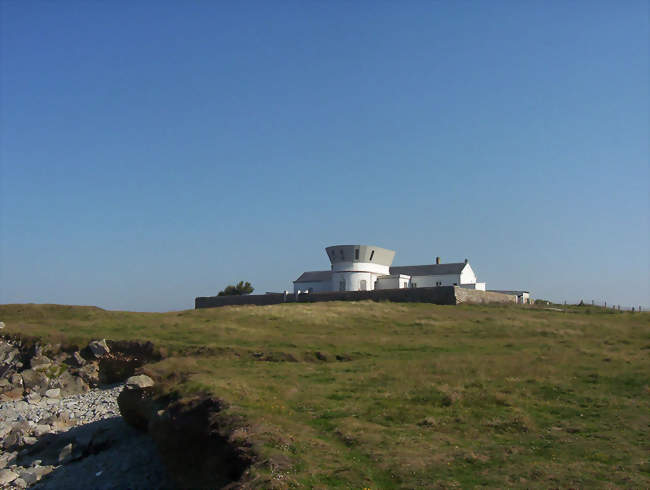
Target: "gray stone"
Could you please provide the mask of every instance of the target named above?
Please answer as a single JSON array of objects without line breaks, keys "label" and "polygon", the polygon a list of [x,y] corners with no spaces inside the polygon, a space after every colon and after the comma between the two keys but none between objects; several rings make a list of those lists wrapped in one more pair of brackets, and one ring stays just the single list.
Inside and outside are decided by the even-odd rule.
[{"label": "gray stone", "polygon": [[60,398],[61,392],[62,391],[58,388],[54,388],[46,390],[45,395],[46,397],[51,398]]},{"label": "gray stone", "polygon": [[49,367],[52,363],[51,359],[43,355],[36,355],[31,358],[30,363],[30,367],[33,369],[45,369]]},{"label": "gray stone", "polygon": [[29,393],[26,397],[26,400],[31,404],[35,404],[39,402],[41,399],[41,395],[35,392],[31,392],[33,393]]},{"label": "gray stone", "polygon": [[44,393],[47,389],[49,381],[47,377],[42,373],[31,369],[22,372],[23,384],[25,388],[36,392],[40,394]]},{"label": "gray stone", "polygon": [[77,351],[73,353],[72,357],[77,366],[80,367],[84,366],[86,364],[86,360],[82,357],[79,351]]},{"label": "gray stone", "polygon": [[1,470],[0,471],[0,485],[7,485],[15,480],[19,477],[19,475],[13,471],[9,469],[3,469]]},{"label": "gray stone", "polygon": [[13,373],[9,378],[11,383],[12,384],[16,386],[23,386],[23,379],[21,374],[17,373]]},{"label": "gray stone", "polygon": [[110,350],[107,344],[105,339],[98,341],[91,341],[88,346],[92,352],[94,356],[98,358],[106,355],[110,353]]},{"label": "gray stone", "polygon": [[16,452],[8,452],[0,451],[0,469],[3,469],[11,465],[8,463],[15,461],[17,454]]},{"label": "gray stone", "polygon": [[140,389],[149,388],[153,387],[155,383],[153,379],[146,375],[142,374],[141,375],[133,376],[127,379],[126,384],[126,389]]},{"label": "gray stone", "polygon": [[38,424],[34,427],[33,432],[36,437],[40,437],[45,434],[47,434],[52,432],[52,428],[48,425],[44,424]]},{"label": "gray stone", "polygon": [[61,450],[58,455],[58,460],[59,464],[64,464],[72,460],[72,457],[73,447],[72,443],[68,443],[68,444],[64,446]]},{"label": "gray stone", "polygon": [[20,478],[25,481],[28,486],[34,484],[40,480],[42,475],[40,473],[36,468],[29,468],[20,472]]},{"label": "gray stone", "polygon": [[89,388],[85,381],[79,376],[75,376],[70,373],[66,371],[60,376],[55,380],[53,384],[60,389],[62,394],[66,396],[74,395],[86,392],[90,389]]},{"label": "gray stone", "polygon": [[79,369],[78,374],[89,386],[94,387],[99,384],[99,367],[97,361],[93,362],[89,362]]},{"label": "gray stone", "polygon": [[13,483],[15,487],[20,488],[25,488],[27,487],[27,483],[24,479],[20,478],[19,478],[15,480],[14,481]]}]

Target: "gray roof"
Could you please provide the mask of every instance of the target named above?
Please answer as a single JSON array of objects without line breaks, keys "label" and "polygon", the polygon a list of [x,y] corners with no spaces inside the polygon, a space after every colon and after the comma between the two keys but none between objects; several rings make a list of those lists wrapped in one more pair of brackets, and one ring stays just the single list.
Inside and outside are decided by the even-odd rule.
[{"label": "gray roof", "polygon": [[332,272],[328,270],[326,271],[311,271],[305,272],[296,280],[293,282],[320,282],[331,281]]},{"label": "gray roof", "polygon": [[408,266],[394,266],[390,267],[390,274],[403,274],[413,276],[444,275],[460,274],[466,265],[465,261],[460,263],[435,264]]}]

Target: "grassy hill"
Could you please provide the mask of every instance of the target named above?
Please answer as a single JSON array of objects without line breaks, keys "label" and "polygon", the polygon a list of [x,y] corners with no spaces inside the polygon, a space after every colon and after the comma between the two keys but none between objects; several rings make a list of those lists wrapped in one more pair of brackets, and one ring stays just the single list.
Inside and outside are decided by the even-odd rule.
[{"label": "grassy hill", "polygon": [[447,306],[361,302],[336,302],[255,307],[231,307],[157,314],[107,311],[96,308],[47,305],[1,305],[0,319],[7,324],[5,332],[41,337],[47,341],[83,344],[93,338],[150,340],[167,351],[166,359],[146,369],[164,382],[165,389],[185,396],[206,391],[229,402],[228,412],[247,421],[236,436],[248,439],[264,461],[253,470],[276,486],[373,488],[456,487],[650,487],[650,315],[615,312],[589,307],[557,311],[517,306]]}]

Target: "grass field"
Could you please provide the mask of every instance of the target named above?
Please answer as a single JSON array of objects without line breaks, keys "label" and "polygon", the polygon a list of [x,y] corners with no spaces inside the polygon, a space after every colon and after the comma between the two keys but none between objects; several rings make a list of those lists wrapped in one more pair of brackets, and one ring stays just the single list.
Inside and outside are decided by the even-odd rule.
[{"label": "grass field", "polygon": [[371,488],[470,488],[475,486],[545,488],[650,488],[650,315],[582,307],[558,311],[518,306],[447,306],[361,302],[335,302],[254,307],[231,307],[159,314],[104,311],[98,308],[45,305],[0,305],[0,319],[7,324],[6,332],[37,336],[52,342],[83,343],[93,338],[150,340],[167,351],[167,359],[146,368],[164,382],[165,389],[185,395],[206,391],[229,402],[228,412],[248,421],[236,436],[251,441],[263,461],[253,471],[276,486]]}]

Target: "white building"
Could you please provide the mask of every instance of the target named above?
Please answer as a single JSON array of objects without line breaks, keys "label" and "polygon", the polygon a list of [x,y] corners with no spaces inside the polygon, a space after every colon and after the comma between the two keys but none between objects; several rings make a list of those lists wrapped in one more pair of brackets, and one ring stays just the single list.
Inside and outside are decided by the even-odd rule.
[{"label": "white building", "polygon": [[366,245],[338,245],[325,248],[331,264],[331,270],[304,272],[294,283],[294,292],[306,292],[350,291],[445,286],[457,286],[481,290],[485,290],[485,283],[478,283],[476,276],[468,262],[441,264],[438,256],[435,264],[408,266],[391,266],[396,252],[384,248]]}]

